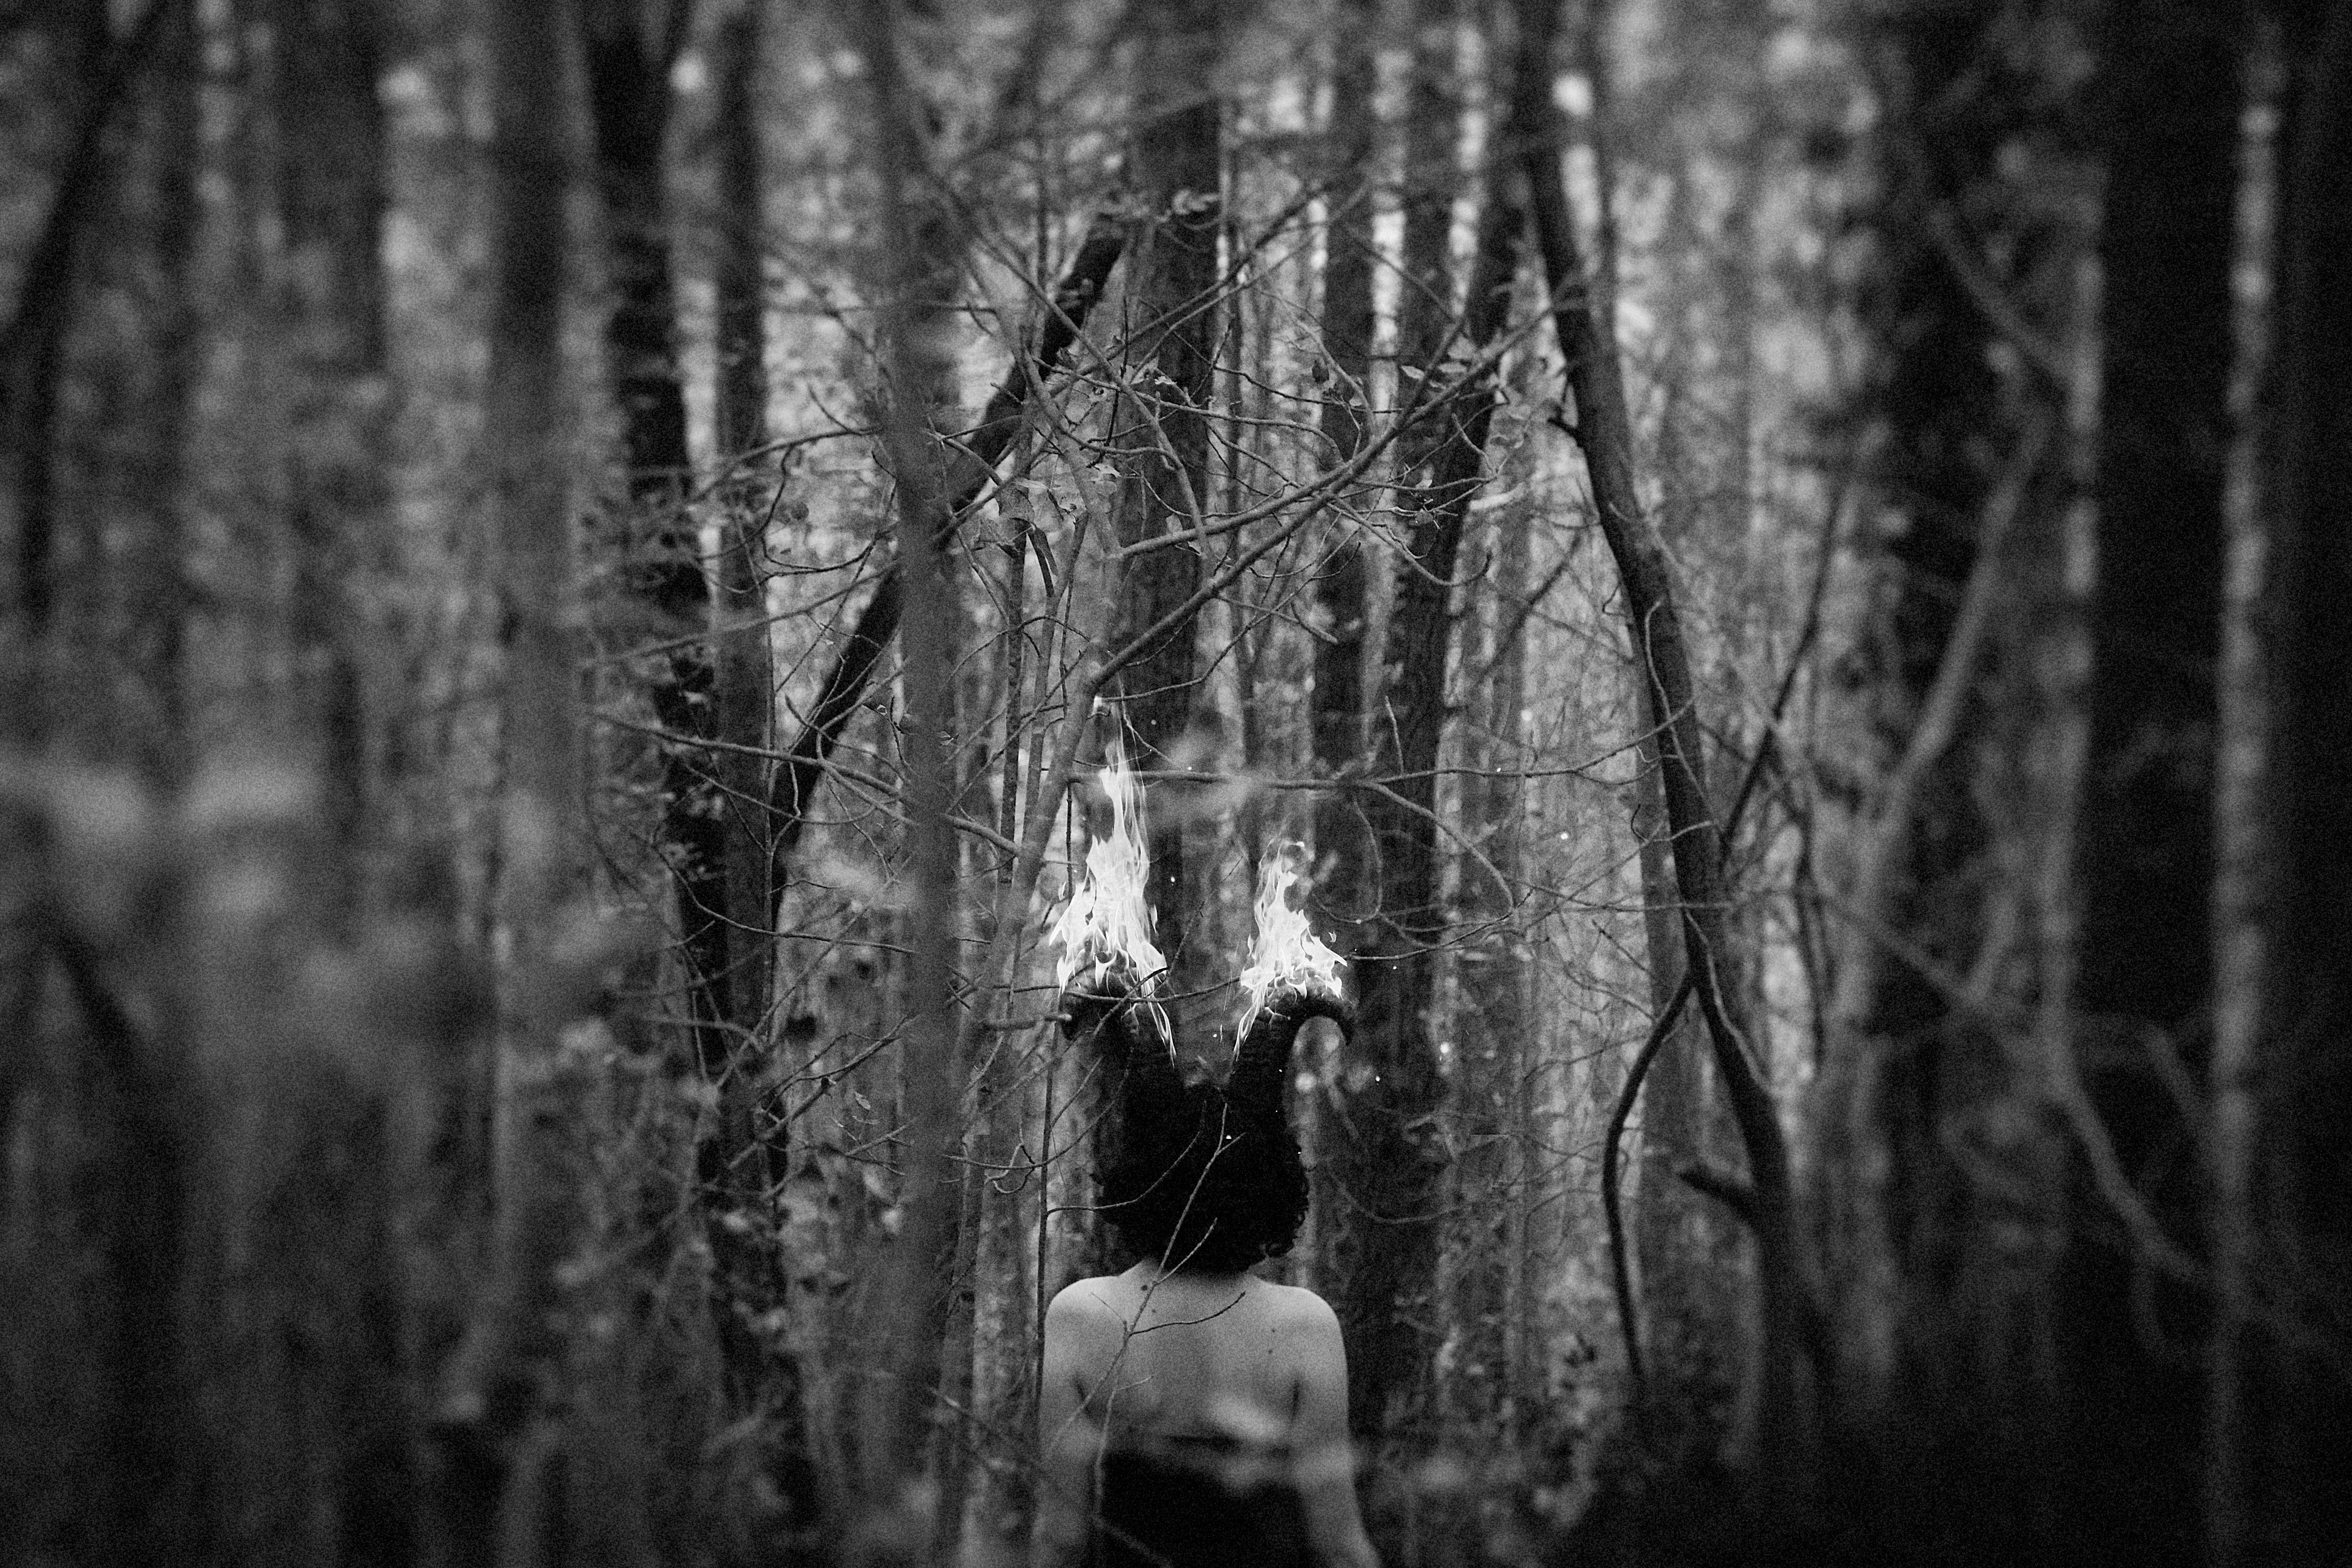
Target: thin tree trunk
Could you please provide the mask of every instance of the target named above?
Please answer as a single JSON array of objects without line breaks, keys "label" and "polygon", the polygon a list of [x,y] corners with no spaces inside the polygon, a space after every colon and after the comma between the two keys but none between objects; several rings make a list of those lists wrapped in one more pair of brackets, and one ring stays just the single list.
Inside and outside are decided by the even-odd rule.
[{"label": "thin tree trunk", "polygon": [[2352,556],[2341,522],[2352,502],[2352,5],[2249,6],[2249,110],[2241,121],[2234,433],[2224,519],[2229,531],[2217,744],[2212,1094],[2206,1156],[2217,1321],[2205,1378],[2206,1563],[2218,1568],[2251,1562],[2340,1560],[2352,1553],[2352,1531],[2329,1502],[2352,1458],[2352,1381],[2308,1348],[2312,1307],[2348,1289],[2340,1137],[2352,1100],[2341,1045],[2352,1010],[2352,935],[2341,896],[2352,853],[2339,798],[2352,759],[2352,659],[2340,635],[2342,585]]},{"label": "thin tree trunk", "polygon": [[[2211,990],[2215,689],[2223,570],[2221,510],[2231,351],[2230,270],[2240,67],[2231,8],[2181,1],[2128,8],[2111,16],[2103,63],[2112,98],[2099,252],[2103,290],[2097,478],[2097,580],[2091,608],[2090,725],[2076,865],[2082,900],[2073,1056],[2088,1104],[2154,1225],[2174,1247],[2195,1252],[2197,1161],[2166,1154],[2202,1133],[2184,1118],[2173,1084],[2202,1079]],[[2061,1276],[2061,1350],[2074,1394],[2063,1483],[2070,1526],[2117,1555],[2150,1563],[2189,1561],[2200,1531],[2202,1392],[2195,1357],[2157,1350],[2158,1341],[2204,1347],[2210,1326],[2203,1291],[2178,1279],[2147,1280],[2137,1240],[2078,1228]]]},{"label": "thin tree trunk", "polygon": [[[1371,171],[1381,149],[1375,102],[1380,12],[1373,0],[1339,0],[1334,21],[1333,100],[1325,152],[1335,177],[1328,195],[1322,278],[1322,363],[1314,374],[1325,400],[1318,422],[1330,462],[1344,461],[1362,449],[1370,418],[1372,342],[1375,331],[1373,184],[1368,175],[1348,182],[1336,178],[1341,170]],[[1370,559],[1351,524],[1375,493],[1368,488],[1347,499],[1329,533],[1329,552],[1315,581],[1314,601],[1320,621],[1313,653],[1307,721],[1314,771],[1331,781],[1362,771],[1367,734],[1366,662],[1372,610]],[[1336,950],[1352,957],[1358,924],[1370,914],[1368,882],[1373,865],[1359,793],[1337,783],[1314,798],[1311,819],[1314,867],[1310,895],[1318,925]],[[1338,1085],[1323,1082],[1306,1105],[1299,1137],[1315,1156],[1309,1169],[1312,1200],[1299,1251],[1309,1283],[1322,1284],[1328,1272],[1330,1221],[1345,1200],[1335,1185],[1331,1152],[1337,1146],[1327,1122]]]},{"label": "thin tree trunk", "polygon": [[[762,168],[756,85],[760,63],[761,6],[746,3],[719,24],[715,47],[719,100],[715,110],[720,206],[716,241],[717,365],[715,400],[720,542],[712,620],[714,734],[727,747],[709,760],[724,814],[720,828],[727,969],[717,992],[734,1063],[719,1087],[718,1116],[705,1166],[717,1175],[707,1232],[715,1267],[713,1314],[731,1407],[737,1415],[765,1414],[788,1451],[799,1452],[805,1441],[796,1365],[772,1352],[751,1324],[783,1305],[783,1280],[771,1219],[770,1194],[784,1175],[780,1150],[770,1148],[760,1130],[761,1076],[751,1068],[769,1040],[772,961],[766,809],[773,676],[765,593],[766,521],[772,488],[751,456],[766,439],[765,298],[762,283]],[[796,1515],[812,1511],[812,1498],[788,1500]]]},{"label": "thin tree trunk", "polygon": [[[769,746],[772,704],[772,666],[765,600],[766,494],[769,488],[749,457],[765,442],[767,398],[762,163],[755,84],[760,62],[761,6],[747,2],[725,20],[719,32],[720,205],[717,287],[718,317],[717,458],[733,479],[723,488],[722,539],[715,610],[715,719],[719,739],[753,752],[721,753],[714,764],[725,806],[726,919],[730,931],[727,1022],[738,1030],[758,1031],[767,1013],[772,943],[764,937],[770,920],[766,765],[754,752]],[[748,1122],[730,1134],[749,1134]]]},{"label": "thin tree trunk", "polygon": [[566,1020],[546,947],[582,842],[583,784],[572,605],[575,586],[562,396],[562,307],[566,256],[563,192],[572,168],[564,134],[571,107],[549,62],[562,56],[564,16],[559,0],[511,0],[499,8],[491,33],[496,129],[492,162],[497,219],[486,437],[507,643],[502,919],[514,942],[499,1051],[493,1144],[495,1291],[479,1308],[448,1377],[436,1424],[435,1561],[482,1565],[514,1556],[506,1544],[537,1539],[542,1499],[533,1482],[552,1443],[554,1417],[540,1403],[563,1356],[556,1268],[577,1236],[572,1085],[558,1036]]},{"label": "thin tree trunk", "polygon": [[[1174,0],[1144,9],[1136,64],[1139,124],[1134,136],[1133,174],[1150,214],[1132,248],[1129,300],[1134,352],[1146,369],[1122,401],[1122,438],[1127,453],[1118,508],[1118,541],[1126,548],[1192,531],[1210,509],[1208,414],[1214,391],[1222,163],[1221,106],[1214,91],[1219,22],[1215,0]],[[1148,899],[1160,948],[1169,958],[1180,1037],[1184,999],[1206,984],[1204,943],[1191,939],[1202,868],[1187,848],[1191,792],[1164,778],[1145,790],[1150,868]],[[1121,672],[1122,710],[1137,739],[1137,768],[1160,774],[1190,771],[1196,761],[1186,745],[1195,709],[1196,616],[1157,634]],[[1153,551],[1126,564],[1121,644],[1157,626],[1195,592],[1203,568],[1199,547],[1184,544]]]},{"label": "thin tree trunk", "polygon": [[[110,1140],[103,1214],[97,1217],[112,1311],[102,1373],[99,1490],[103,1514],[97,1534],[110,1560],[137,1568],[184,1562],[205,1540],[194,1482],[207,1447],[192,1397],[191,1314],[184,1295],[188,1247],[187,1191],[196,1168],[194,1141],[184,1120],[190,1088],[177,1039],[142,1030],[108,988],[90,944],[73,924],[53,889],[44,889],[48,942],[82,1018],[89,1113]],[[170,1006],[159,1021],[173,1034],[186,1020]]]},{"label": "thin tree trunk", "polygon": [[[96,1217],[112,1315],[106,1325],[98,1537],[109,1560],[141,1568],[201,1557],[206,1545],[195,1484],[212,1453],[194,1400],[202,1340],[190,1303],[190,1188],[197,1179],[203,1138],[193,1124],[184,972],[166,976],[160,1003],[135,1018],[109,983],[94,942],[77,927],[68,890],[46,885],[67,868],[43,856],[36,885],[16,889],[30,911],[3,961],[37,989],[54,959],[80,1016],[83,1048],[73,1056],[90,1119],[101,1132],[103,1214]],[[176,784],[184,765],[180,628],[185,606],[182,492],[196,374],[196,192],[202,154],[194,138],[199,38],[192,6],[176,9],[157,36],[154,101],[136,123],[150,194],[136,265],[152,313],[142,342],[152,365],[134,460],[142,520],[138,554],[127,570],[128,631],[137,643],[131,667],[149,705],[141,715],[155,731],[139,756],[152,782]],[[9,1025],[25,1035],[0,1065],[0,1128],[14,1129],[17,1088],[64,1067],[36,1049],[34,1009],[19,1005]],[[180,951],[183,889],[159,878],[134,930],[141,944],[166,952]],[[53,840],[45,824],[27,841]]]},{"label": "thin tree trunk", "polygon": [[1755,1234],[1759,1283],[1763,1384],[1759,1397],[1759,1489],[1798,1503],[1811,1438],[1805,1368],[1816,1310],[1799,1251],[1790,1160],[1771,1094],[1752,1055],[1755,1035],[1739,990],[1726,984],[1733,973],[1720,834],[1705,783],[1701,731],[1670,565],[1635,489],[1631,426],[1613,334],[1596,318],[1560,169],[1561,142],[1549,89],[1553,7],[1540,0],[1520,0],[1521,47],[1528,53],[1515,95],[1528,140],[1520,149],[1575,412],[1577,441],[1584,455],[1601,529],[1615,560],[1646,680],[1649,722],[1655,731],[1694,993],[1748,1158],[1745,1179],[1701,1173],[1709,1190],[1733,1206]]},{"label": "thin tree trunk", "polygon": [[649,696],[659,725],[673,739],[663,742],[662,804],[658,835],[670,871],[696,1061],[708,1082],[722,1082],[732,1060],[730,977],[733,948],[727,919],[727,816],[722,784],[699,742],[714,729],[716,671],[708,633],[714,608],[712,587],[700,561],[698,528],[688,504],[691,462],[677,332],[664,153],[669,114],[670,72],[683,41],[688,0],[669,0],[663,37],[647,39],[635,0],[586,0],[578,12],[601,202],[609,301],[604,332],[613,401],[620,416],[631,513],[622,548],[629,589],[647,613],[653,637],[674,644],[651,682]]},{"label": "thin tree trunk", "polygon": [[2258,1486],[2251,1379],[2259,1220],[2254,1205],[2261,1112],[2259,1071],[2279,1032],[2268,1010],[2283,990],[2273,911],[2280,907],[2285,847],[2280,836],[2276,646],[2266,607],[2279,596],[2273,573],[2283,542],[2265,487],[2256,421],[2268,369],[2278,177],[2276,144],[2284,75],[2274,17],[2257,9],[2245,68],[2248,108],[2241,117],[2238,155],[2231,412],[2233,428],[2224,501],[2227,561],[2217,705],[2213,909],[2213,1049],[2207,1208],[2216,1317],[2206,1385],[2205,1560],[2210,1568],[2235,1568],[2247,1559]]},{"label": "thin tree trunk", "polygon": [[[1706,1309],[1725,1295],[1723,1280],[1709,1278],[1724,1261],[1708,1247],[1700,1198],[1675,1175],[1679,1167],[1705,1156],[1707,1101],[1703,1021],[1687,1006],[1677,1014],[1641,1083],[1640,1190],[1634,1225],[1643,1338],[1648,1349],[1647,1434],[1664,1452],[1702,1438],[1700,1432],[1674,1426],[1675,1417],[1709,1406],[1719,1391],[1707,1385],[1737,1369],[1707,1364],[1724,1352],[1717,1315]],[[1639,773],[1629,790],[1639,860],[1652,1021],[1673,1006],[1685,976],[1682,902],[1675,880],[1672,837],[1665,811],[1656,735],[1645,732],[1635,752]],[[1635,722],[1647,726],[1647,675],[1637,657],[1627,663]]]},{"label": "thin tree trunk", "polygon": [[336,870],[329,913],[340,925],[352,912],[373,808],[371,765],[378,755],[364,658],[365,590],[386,535],[389,493],[384,477],[389,413],[383,250],[384,142],[378,91],[381,47],[373,6],[364,0],[269,0],[268,9],[278,166],[278,270],[284,297],[283,331],[291,352],[282,482],[296,574],[292,616],[296,686],[307,722],[317,725],[329,844]]},{"label": "thin tree trunk", "polygon": [[[1405,474],[1412,521],[1400,565],[1385,652],[1365,817],[1378,862],[1378,909],[1359,954],[1360,1019],[1335,1127],[1337,1178],[1346,1195],[1331,1229],[1339,1318],[1349,1344],[1350,1419],[1360,1433],[1410,1436],[1426,1417],[1438,1250],[1437,1222],[1449,1158],[1435,1126],[1444,1090],[1430,1016],[1436,999],[1438,949],[1447,924],[1441,904],[1434,810],[1453,623],[1450,595],[1469,505],[1482,482],[1486,437],[1496,395],[1492,366],[1475,371],[1436,416],[1437,440]],[[1523,216],[1499,178],[1489,183],[1460,336],[1463,354],[1484,355],[1506,327]],[[1437,377],[1441,333],[1423,342],[1431,356],[1410,368]],[[1408,279],[1408,286],[1441,287],[1429,279]]]},{"label": "thin tree trunk", "polygon": [[1465,840],[1479,853],[1457,856],[1457,901],[1463,923],[1477,935],[1454,950],[1460,1005],[1454,1061],[1456,1118],[1465,1143],[1454,1183],[1461,1225],[1452,1307],[1452,1331],[1461,1346],[1455,1409],[1480,1427],[1507,1436],[1495,1426],[1512,1410],[1512,1265],[1523,1244],[1524,1217],[1534,1189],[1523,1089],[1530,1062],[1532,1022],[1527,1008],[1528,953],[1517,909],[1524,868],[1526,800],[1520,713],[1525,700],[1525,617],[1517,614],[1517,589],[1528,581],[1531,522],[1523,505],[1498,511],[1486,569],[1484,674],[1470,697],[1476,728],[1463,744],[1462,817]]},{"label": "thin tree trunk", "polygon": [[[387,154],[379,92],[383,48],[374,7],[359,0],[272,0],[247,14],[266,29],[274,232],[265,260],[276,303],[277,366],[272,484],[293,561],[288,623],[298,749],[313,760],[316,823],[304,847],[316,856],[303,884],[303,913],[345,942],[355,936],[380,817],[380,700],[367,666],[391,529],[387,459],[392,411],[383,247]],[[400,1283],[392,1247],[392,1195],[382,1094],[355,1081],[310,1029],[281,1026],[268,1083],[233,1082],[237,1099],[282,1109],[276,1138],[309,1179],[289,1176],[257,1149],[248,1157],[258,1188],[248,1242],[261,1310],[311,1352],[289,1358],[276,1423],[312,1518],[295,1538],[352,1563],[406,1561],[414,1548]]]},{"label": "thin tree trunk", "polygon": [[[1325,237],[1321,346],[1328,373],[1319,420],[1327,463],[1343,463],[1361,449],[1368,429],[1374,319],[1373,269],[1376,258],[1370,181],[1333,185]],[[1309,727],[1318,773],[1334,779],[1362,765],[1365,737],[1364,667],[1370,591],[1370,565],[1350,519],[1343,516],[1314,589],[1323,625],[1315,650]],[[1371,169],[1379,145],[1374,104],[1377,6],[1373,0],[1339,0],[1334,20],[1333,106],[1327,142],[1333,172]],[[1327,921],[1340,922],[1339,940],[1367,913],[1364,882],[1372,863],[1363,833],[1362,805],[1350,792],[1335,788],[1317,798],[1313,820],[1316,868],[1313,887],[1318,909]]]},{"label": "thin tree trunk", "polygon": [[[1424,1292],[1434,1288],[1435,1237],[1410,1226],[1391,1233],[1383,1216],[1431,1209],[1441,1176],[1434,1149],[1420,1148],[1412,1161],[1391,1162],[1400,1118],[1376,1128],[1357,1121],[1357,1108],[1375,1092],[1377,1064],[1406,1045],[1385,1038],[1377,1056],[1360,1034],[1317,1102],[1316,1282],[1334,1300],[1350,1345],[1350,1420],[1360,1434],[1383,1431],[1391,1384],[1418,1386],[1426,1350],[1409,1331],[1396,1327],[1380,1339],[1381,1373],[1372,1378],[1366,1333],[1426,1303],[1406,1306],[1383,1299],[1391,1263]],[[1408,9],[1412,68],[1403,127],[1403,288],[1398,306],[1398,403],[1428,373],[1448,319],[1452,290],[1445,254],[1458,176],[1454,153],[1460,110],[1453,92],[1454,9],[1450,0],[1419,0]],[[1318,811],[1317,829],[1338,834],[1338,845],[1318,844],[1321,909],[1342,921],[1335,936],[1359,961],[1370,956],[1385,907],[1385,847],[1375,836],[1377,795],[1367,787],[1336,793]],[[1369,569],[1351,606],[1364,613],[1351,690],[1345,671],[1333,670],[1334,689],[1326,694],[1318,648],[1318,758],[1349,746],[1339,763],[1384,780],[1391,770],[1379,765],[1393,738],[1380,726],[1386,668],[1365,669],[1371,590]],[[1414,478],[1443,437],[1433,419],[1401,434],[1396,444],[1400,483]],[[1399,1181],[1394,1204],[1375,1208],[1355,1184],[1360,1171]],[[1438,1089],[1433,1062],[1421,1061],[1402,1107],[1433,1101]],[[1361,1002],[1370,1001],[1375,972],[1361,961],[1352,966]],[[1332,706],[1344,696],[1357,704],[1344,719]],[[1372,324],[1365,321],[1365,345],[1368,363]],[[1381,984],[1395,981],[1383,963]]]},{"label": "thin tree trunk", "polygon": [[[10,637],[29,651],[47,630],[58,599],[56,547],[56,450],[66,347],[76,320],[80,256],[115,168],[111,132],[167,23],[185,0],[150,0],[122,34],[109,40],[100,24],[101,47],[89,65],[78,124],[35,239],[21,268],[13,310],[0,342],[0,521],[11,534],[15,555],[11,603],[16,613]],[[37,730],[37,712],[11,706],[0,720]]]},{"label": "thin tree trunk", "polygon": [[159,45],[162,101],[152,123],[155,321],[152,342],[155,399],[151,418],[152,465],[145,473],[144,503],[149,519],[129,594],[135,665],[152,704],[152,731],[145,756],[150,780],[169,788],[182,780],[189,764],[187,647],[189,638],[190,434],[196,417],[205,348],[205,315],[196,269],[203,223],[199,24],[193,5],[182,5]]},{"label": "thin tree trunk", "polygon": [[860,1457],[868,1507],[902,1508],[922,1473],[938,1394],[961,1194],[956,1163],[962,1086],[952,994],[958,905],[956,841],[949,816],[955,793],[952,687],[960,641],[957,602],[943,546],[949,510],[948,472],[930,421],[950,385],[952,292],[959,270],[949,224],[919,195],[924,160],[913,100],[898,62],[894,4],[860,7],[855,32],[871,85],[886,274],[877,280],[889,400],[883,438],[898,497],[897,544],[908,615],[904,664],[906,805],[910,907],[910,981],[901,1057],[904,1218],[875,1294],[877,1361],[888,1379],[866,1399]]}]

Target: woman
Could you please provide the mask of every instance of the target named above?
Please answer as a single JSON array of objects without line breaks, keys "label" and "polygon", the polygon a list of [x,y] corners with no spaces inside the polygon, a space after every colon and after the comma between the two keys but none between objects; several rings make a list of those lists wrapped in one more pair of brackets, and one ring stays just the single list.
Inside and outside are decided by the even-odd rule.
[{"label": "woman", "polygon": [[1314,1292],[1254,1278],[1250,1265],[1287,1252],[1307,1209],[1307,1183],[1282,1101],[1291,1045],[1308,1016],[1341,1016],[1336,1000],[1294,993],[1276,997],[1247,1030],[1228,1084],[1182,1084],[1158,1008],[1136,998],[1125,975],[1100,972],[1065,997],[1065,1031],[1097,1044],[1111,1102],[1097,1131],[1097,1178],[1104,1215],[1139,1260],[1121,1274],[1079,1280],[1059,1292],[1047,1311],[1040,1412],[1045,1473],[1034,1539],[1040,1566],[1129,1564],[1378,1567],[1358,1510],[1348,1436],[1346,1362],[1336,1316]]}]

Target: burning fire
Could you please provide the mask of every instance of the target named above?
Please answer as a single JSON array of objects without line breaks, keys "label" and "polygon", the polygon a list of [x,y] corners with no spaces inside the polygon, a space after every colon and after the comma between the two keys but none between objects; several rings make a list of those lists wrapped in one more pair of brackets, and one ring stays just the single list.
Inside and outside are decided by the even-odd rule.
[{"label": "burning fire", "polygon": [[1084,971],[1122,959],[1137,973],[1140,994],[1150,997],[1159,992],[1168,963],[1152,939],[1151,914],[1145,896],[1150,864],[1144,837],[1140,785],[1128,762],[1121,724],[1112,722],[1107,763],[1097,776],[1111,809],[1111,828],[1088,847],[1084,873],[1046,934],[1061,950],[1056,980],[1065,988]]},{"label": "burning fire", "polygon": [[1303,910],[1294,907],[1289,897],[1292,888],[1304,883],[1305,847],[1294,842],[1280,846],[1264,861],[1255,907],[1255,931],[1251,961],[1240,977],[1245,1005],[1235,1038],[1244,1037],[1269,997],[1279,991],[1291,990],[1340,996],[1344,959],[1314,935]]}]

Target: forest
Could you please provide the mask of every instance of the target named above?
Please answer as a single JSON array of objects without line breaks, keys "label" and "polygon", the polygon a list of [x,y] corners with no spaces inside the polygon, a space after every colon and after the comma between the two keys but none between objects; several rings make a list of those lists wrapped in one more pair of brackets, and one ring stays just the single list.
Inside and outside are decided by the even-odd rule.
[{"label": "forest", "polygon": [[0,18],[0,1563],[50,1568],[1011,1565],[1033,1562],[1046,1302],[1121,1263],[1088,1154],[1107,1090],[1061,1029],[1055,928],[1130,826],[1170,1031],[1192,1075],[1224,1071],[1256,932],[1313,933],[1343,961],[1349,1020],[1307,1026],[1276,1088],[1309,1170],[1306,1229],[1258,1273],[1328,1300],[1343,1334],[1356,1495],[1388,1566],[2352,1564],[2352,0],[16,0]]}]

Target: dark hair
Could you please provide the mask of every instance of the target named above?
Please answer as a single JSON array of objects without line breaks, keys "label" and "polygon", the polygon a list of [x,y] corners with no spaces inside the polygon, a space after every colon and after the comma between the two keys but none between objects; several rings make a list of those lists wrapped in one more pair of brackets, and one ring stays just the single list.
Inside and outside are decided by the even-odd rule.
[{"label": "dark hair", "polygon": [[1065,996],[1065,1029],[1097,1045],[1108,1103],[1096,1124],[1096,1183],[1100,1211],[1128,1251],[1173,1268],[1227,1274],[1288,1252],[1307,1211],[1308,1188],[1298,1144],[1286,1114],[1285,1095],[1290,1047],[1308,1016],[1345,1016],[1335,1000],[1286,994],[1264,1010],[1244,1037],[1227,1082],[1182,1083],[1159,1009],[1136,999],[1124,976],[1099,972]]},{"label": "dark hair", "polygon": [[1098,1145],[1097,1181],[1102,1213],[1126,1247],[1139,1258],[1155,1258],[1168,1268],[1228,1274],[1289,1251],[1307,1209],[1307,1184],[1296,1137],[1283,1121],[1238,1108],[1219,1085],[1204,1082],[1184,1087],[1180,1100],[1129,1118],[1110,1149]]}]

